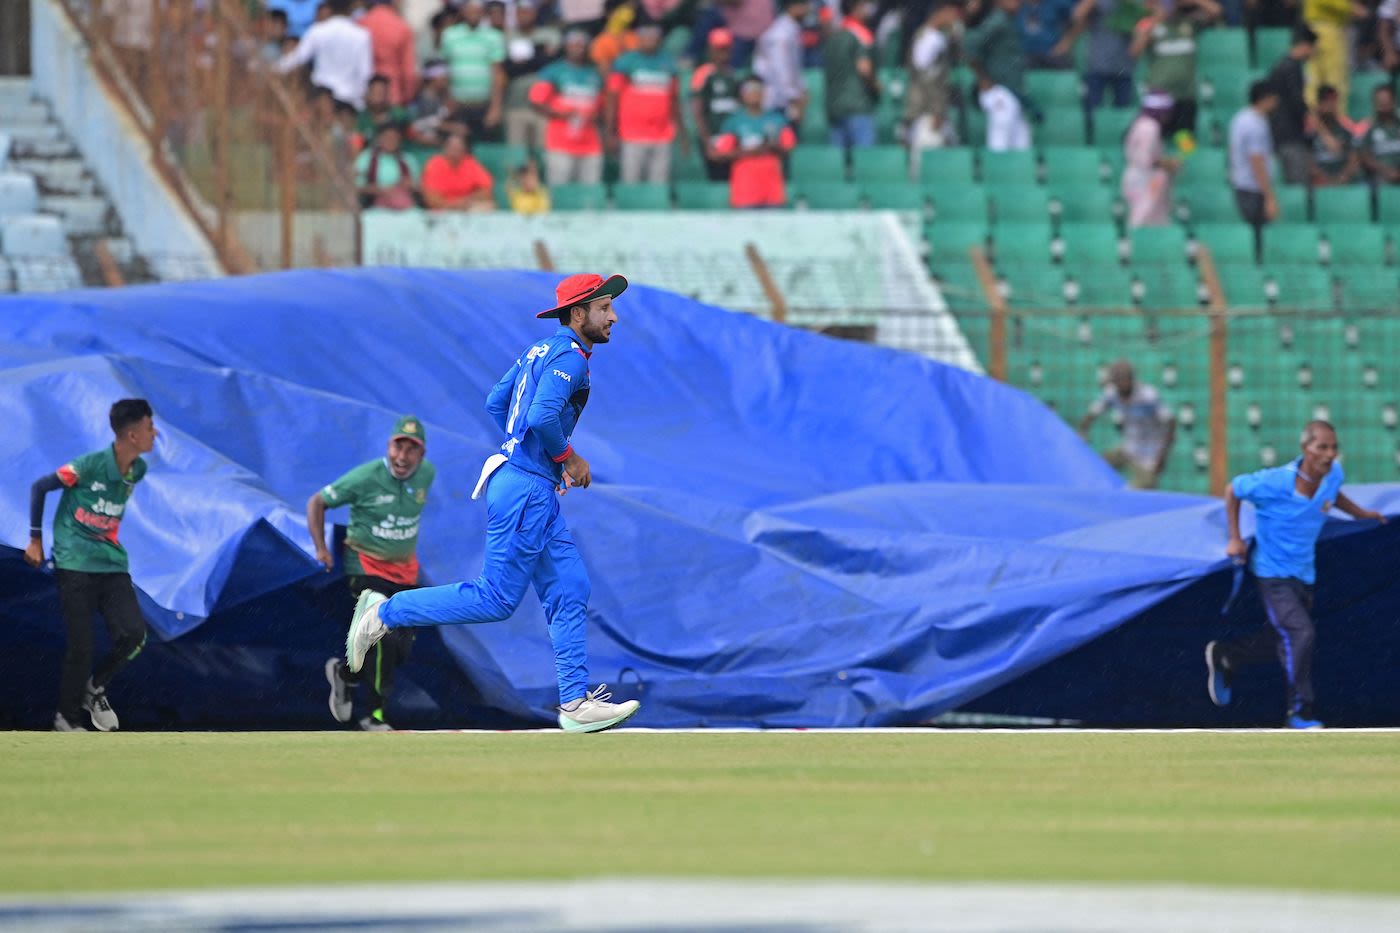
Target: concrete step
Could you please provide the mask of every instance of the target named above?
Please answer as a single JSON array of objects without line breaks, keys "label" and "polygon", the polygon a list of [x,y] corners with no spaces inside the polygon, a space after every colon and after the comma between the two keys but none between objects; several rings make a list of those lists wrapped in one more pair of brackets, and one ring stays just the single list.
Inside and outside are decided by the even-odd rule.
[{"label": "concrete step", "polygon": [[41,102],[0,97],[0,128],[7,128],[18,125],[35,125],[48,123],[51,118],[48,106]]},{"label": "concrete step", "polygon": [[0,107],[9,102],[28,102],[34,98],[31,78],[23,76],[5,76],[0,78]]},{"label": "concrete step", "polygon": [[60,134],[55,126],[55,132],[46,134],[37,138],[23,138],[18,131],[12,134],[11,158],[70,158],[78,155],[74,145]]},{"label": "concrete step", "polygon": [[75,195],[94,195],[97,190],[96,180],[88,174],[86,164],[79,158],[42,159],[38,158],[21,158],[10,160],[10,170],[33,174],[44,193]]},{"label": "concrete step", "polygon": [[56,214],[63,218],[64,226],[69,236],[99,236],[111,232],[112,213],[106,201],[100,198],[60,195],[49,195],[41,198],[41,211]]}]

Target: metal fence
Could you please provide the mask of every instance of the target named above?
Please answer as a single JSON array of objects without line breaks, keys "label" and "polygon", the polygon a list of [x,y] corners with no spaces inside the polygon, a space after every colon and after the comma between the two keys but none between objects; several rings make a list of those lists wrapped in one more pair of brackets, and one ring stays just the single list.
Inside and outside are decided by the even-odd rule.
[{"label": "metal fence", "polygon": [[357,207],[350,160],[350,128],[328,107],[313,107],[298,80],[278,76],[273,67],[274,55],[259,36],[244,5],[223,0],[62,0],[62,5],[91,48],[93,63],[101,79],[124,103],[152,147],[154,165],[186,205],[231,273],[282,267],[355,263],[358,257]]}]

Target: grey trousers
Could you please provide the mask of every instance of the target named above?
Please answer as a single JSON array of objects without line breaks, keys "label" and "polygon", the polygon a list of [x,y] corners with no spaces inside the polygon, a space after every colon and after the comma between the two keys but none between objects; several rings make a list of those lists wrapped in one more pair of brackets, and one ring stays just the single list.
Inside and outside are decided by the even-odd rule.
[{"label": "grey trousers", "polygon": [[620,144],[620,181],[629,184],[641,183],[666,184],[670,182],[671,160],[671,143],[627,143]]},{"label": "grey trousers", "polygon": [[1311,617],[1313,594],[1311,586],[1293,578],[1258,578],[1257,583],[1268,621],[1270,626],[1246,637],[1223,643],[1220,647],[1231,668],[1276,660],[1282,664],[1288,686],[1288,712],[1310,715],[1314,697],[1311,669],[1317,632]]},{"label": "grey trousers", "polygon": [[545,171],[547,184],[551,186],[570,184],[597,184],[602,181],[603,169],[603,155],[579,156],[547,150],[545,154]]}]

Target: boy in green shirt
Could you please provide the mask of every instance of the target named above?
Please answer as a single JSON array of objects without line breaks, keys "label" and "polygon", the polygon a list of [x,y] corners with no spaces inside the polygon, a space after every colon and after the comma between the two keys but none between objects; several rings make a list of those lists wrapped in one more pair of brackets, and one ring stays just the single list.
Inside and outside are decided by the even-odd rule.
[{"label": "boy in green shirt", "polygon": [[[335,562],[326,544],[324,525],[326,509],[349,505],[351,517],[345,541],[344,567],[352,595],[357,599],[363,591],[372,590],[388,596],[418,587],[419,567],[416,552],[420,518],[436,469],[424,457],[426,436],[422,422],[410,414],[397,420],[385,456],[357,466],[310,497],[307,504],[308,529],[318,558],[329,573]],[[372,711],[358,722],[364,731],[389,731],[392,727],[385,721],[384,708],[396,668],[407,660],[413,641],[412,629],[403,629],[382,640],[359,673],[351,673],[337,655],[326,662],[325,673],[331,689],[329,706],[336,721],[349,722],[352,716],[354,687],[363,682],[369,687]]]},{"label": "boy in green shirt", "polygon": [[[43,565],[42,518],[46,493],[63,488],[53,526],[53,562],[67,640],[53,731],[88,731],[80,722],[81,711],[88,710],[94,727],[103,732],[116,730],[120,723],[105,694],[106,685],[140,652],[146,641],[146,627],[130,579],[127,553],[117,538],[129,495],[147,471],[140,454],[151,452],[156,436],[150,404],[144,399],[122,399],[112,406],[108,419],[116,438],[111,446],[77,458],[31,484],[31,538],[23,556],[28,564],[37,568]],[[112,648],[93,671],[92,662],[94,650],[92,624],[94,613],[101,613],[112,637]]]}]

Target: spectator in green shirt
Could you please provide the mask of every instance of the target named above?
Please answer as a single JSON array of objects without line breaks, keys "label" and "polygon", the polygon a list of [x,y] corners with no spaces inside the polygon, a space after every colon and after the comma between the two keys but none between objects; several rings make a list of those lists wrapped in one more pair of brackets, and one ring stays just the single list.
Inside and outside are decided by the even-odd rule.
[{"label": "spectator in green shirt", "polygon": [[869,0],[842,0],[843,21],[834,27],[823,45],[826,104],[832,144],[848,148],[873,146],[876,142],[875,112],[880,90],[873,54],[874,38],[870,26],[878,6]]},{"label": "spectator in green shirt", "polygon": [[364,146],[368,146],[373,140],[378,129],[386,123],[407,123],[410,119],[410,113],[406,108],[392,105],[390,98],[390,82],[386,75],[375,74],[371,79],[366,91],[364,108],[356,116],[356,132]]},{"label": "spectator in green shirt", "polygon": [[1395,92],[1387,85],[1381,84],[1372,91],[1374,116],[1370,127],[1363,136],[1361,152],[1362,161],[1377,183],[1388,184],[1400,184],[1400,121],[1397,117]]},{"label": "spectator in green shirt", "polygon": [[413,157],[401,151],[403,132],[403,124],[390,122],[380,126],[375,134],[373,144],[360,153],[355,165],[357,185],[362,207],[401,210],[416,207],[419,170]]},{"label": "spectator in green shirt", "polygon": [[[120,723],[106,695],[106,686],[144,648],[146,629],[129,573],[128,556],[118,537],[128,500],[148,469],[140,455],[152,451],[157,434],[150,405],[145,399],[121,399],[111,407],[108,420],[115,437],[110,446],[74,459],[31,485],[31,529],[24,560],[35,569],[44,565],[42,520],[46,493],[63,489],[53,523],[53,564],[66,637],[54,731],[87,731],[80,714],[87,711],[95,728],[104,732],[116,730]],[[111,636],[112,648],[93,670],[93,616],[102,615]]]},{"label": "spectator in green shirt", "polygon": [[440,51],[449,68],[451,96],[457,108],[457,117],[468,126],[474,140],[497,139],[502,123],[506,78],[503,63],[506,57],[505,41],[501,32],[491,27],[484,19],[485,5],[481,0],[467,0],[461,7],[460,20],[443,30],[440,42]]},{"label": "spectator in green shirt", "polygon": [[1146,86],[1170,94],[1175,102],[1173,112],[1163,128],[1164,137],[1172,138],[1182,131],[1194,135],[1197,119],[1197,37],[1201,28],[1219,19],[1223,8],[1213,0],[1156,0],[1151,5],[1152,12],[1137,25],[1129,53],[1135,58],[1145,55],[1148,63]]},{"label": "spectator in green shirt", "polygon": [[1361,174],[1360,156],[1351,133],[1341,121],[1339,113],[1339,94],[1336,88],[1328,85],[1318,87],[1316,108],[1307,121],[1307,141],[1310,145],[1311,172],[1310,180],[1313,187],[1344,185],[1353,183]]}]

